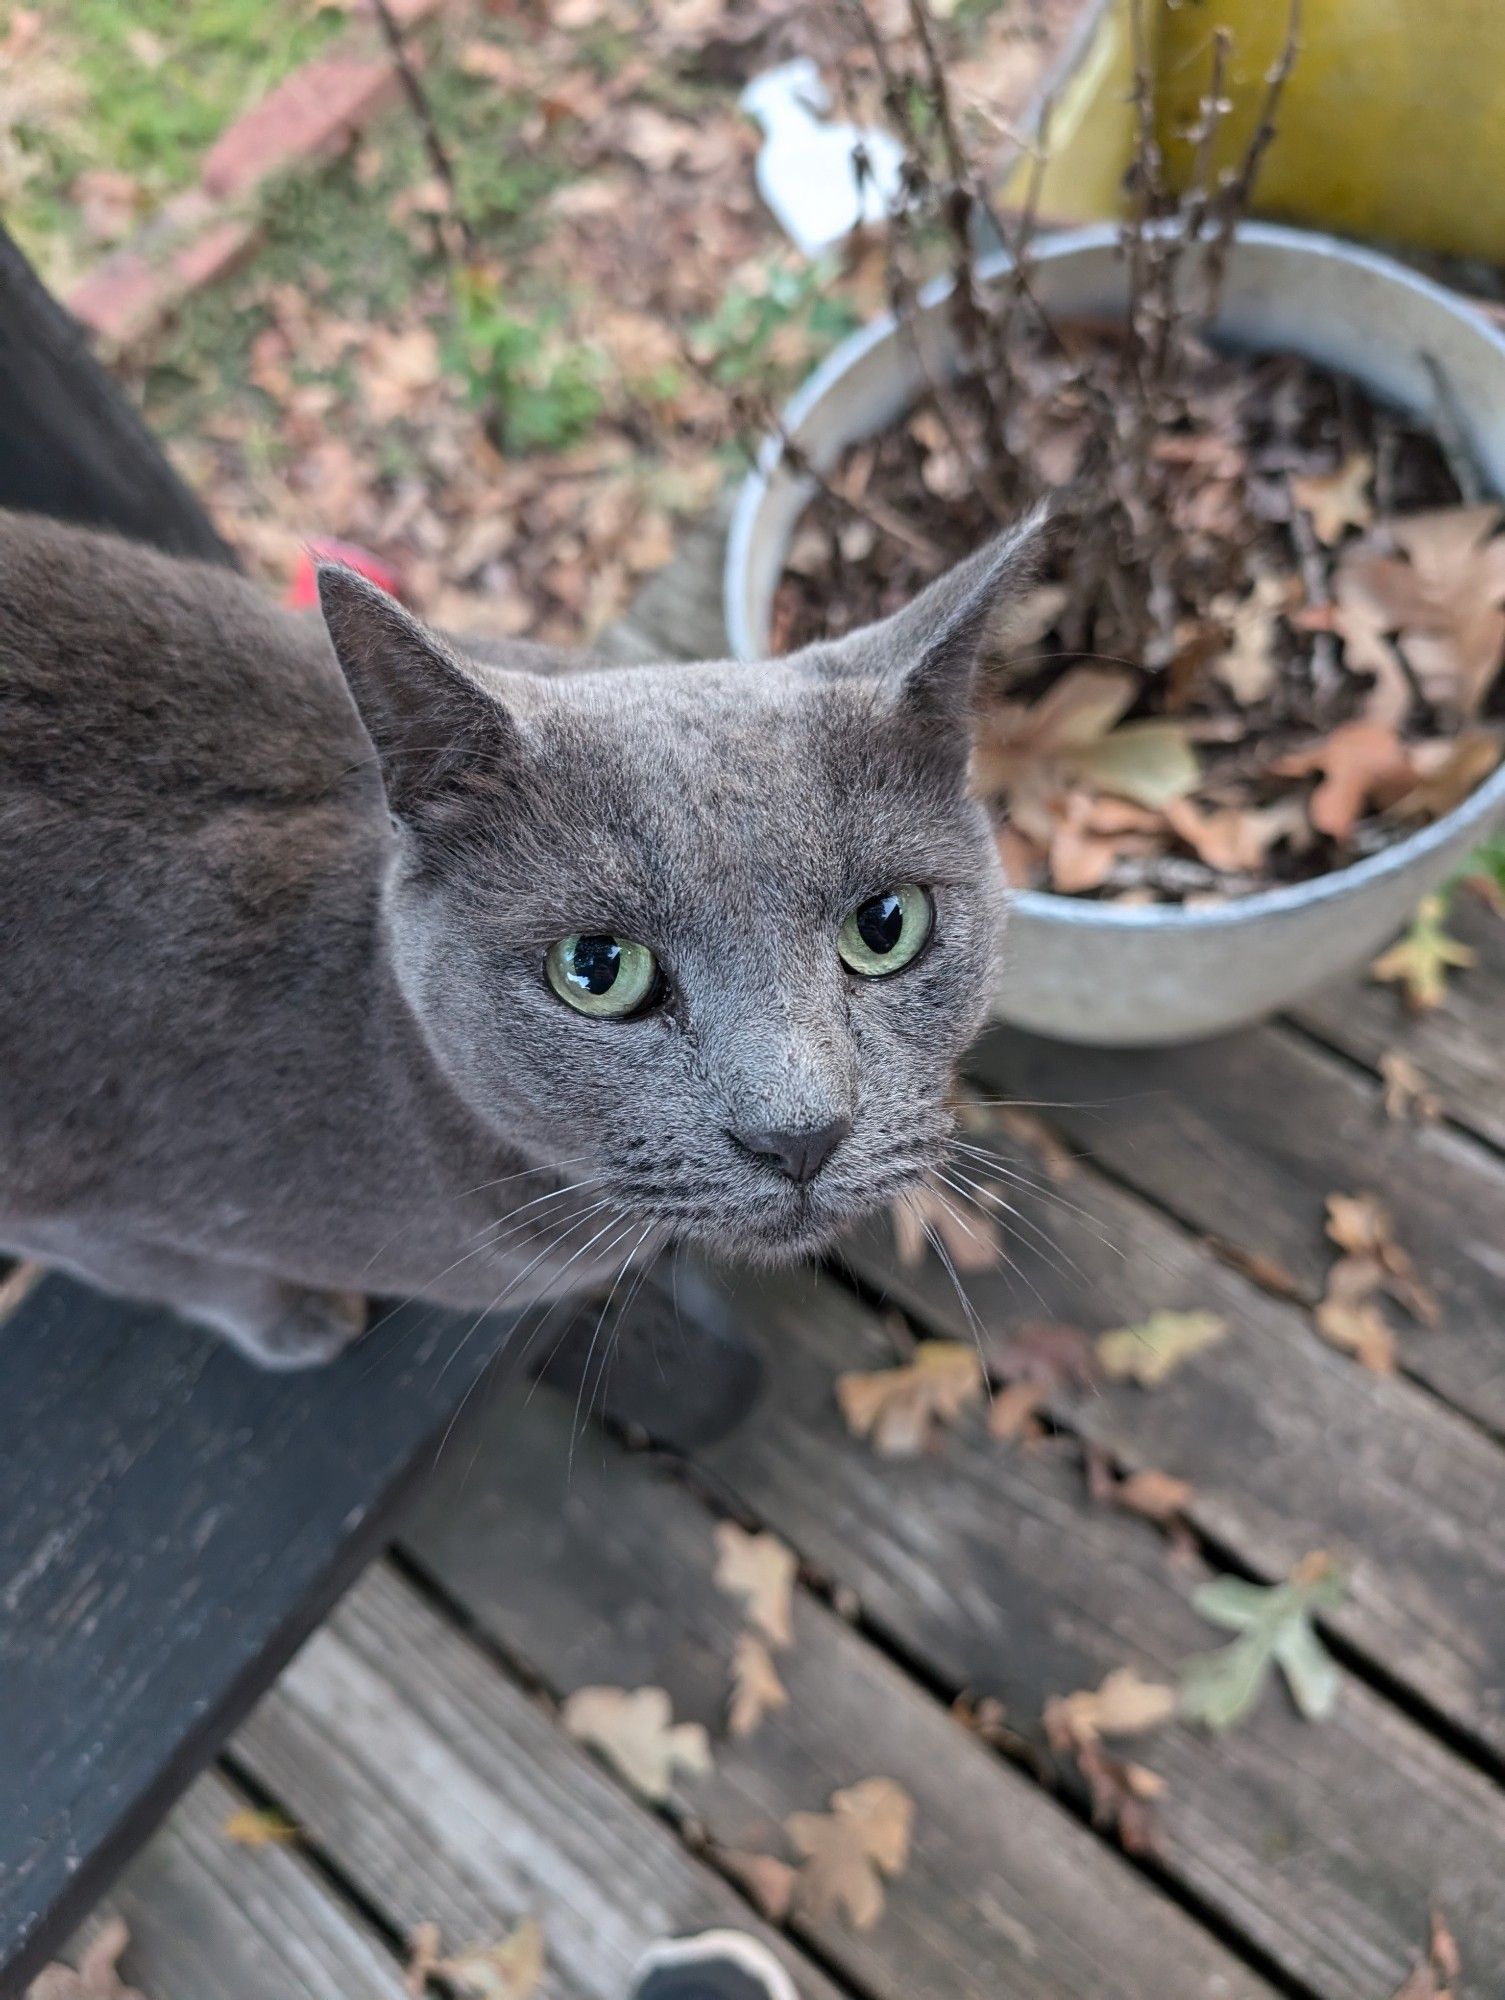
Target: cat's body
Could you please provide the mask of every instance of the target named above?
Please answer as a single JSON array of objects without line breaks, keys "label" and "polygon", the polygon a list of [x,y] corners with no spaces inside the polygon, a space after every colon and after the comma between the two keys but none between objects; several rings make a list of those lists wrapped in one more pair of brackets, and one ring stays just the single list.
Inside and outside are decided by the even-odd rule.
[{"label": "cat's body", "polygon": [[[923,713],[887,714],[902,677],[885,654],[870,677],[836,649],[818,662],[536,672],[555,663],[520,645],[496,672],[464,662],[348,572],[325,578],[330,628],[280,611],[235,576],[40,522],[0,518],[0,1245],[179,1308],[283,1366],[332,1354],[359,1324],[358,1294],[417,1295],[476,1310],[593,1281],[678,1234],[763,1255],[808,1247],[914,1178],[946,1124],[941,1102],[953,1062],[979,1020],[996,942],[997,894],[984,828]],[[943,982],[935,949],[906,978],[902,1021],[875,979],[860,994],[826,940],[850,905],[891,878],[935,884],[937,939],[955,955]],[[564,933],[643,938],[661,964],[662,1003],[629,1019],[584,1019],[542,976],[546,950]],[[774,1173],[745,1135],[836,1128],[854,1128],[813,1180]],[[967,600],[948,640],[971,653],[981,616]]]}]

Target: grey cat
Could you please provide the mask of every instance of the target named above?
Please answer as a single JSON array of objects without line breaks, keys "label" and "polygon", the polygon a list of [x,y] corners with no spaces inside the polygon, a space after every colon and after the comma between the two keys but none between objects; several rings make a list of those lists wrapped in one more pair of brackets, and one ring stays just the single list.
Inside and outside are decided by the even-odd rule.
[{"label": "grey cat", "polygon": [[516,643],[481,663],[346,569],[320,572],[324,625],[281,611],[236,575],[37,519],[0,518],[0,1244],[207,1323],[268,1367],[328,1360],[363,1328],[367,1295],[414,1295],[469,1309],[534,1302],[613,1276],[675,1237],[755,1259],[800,1256],[914,1183],[940,1157],[954,1064],[984,1018],[1000,945],[1001,887],[986,816],[964,791],[973,664],[996,608],[1029,578],[1034,522],[979,551],[888,622],[770,663],[613,667]]}]

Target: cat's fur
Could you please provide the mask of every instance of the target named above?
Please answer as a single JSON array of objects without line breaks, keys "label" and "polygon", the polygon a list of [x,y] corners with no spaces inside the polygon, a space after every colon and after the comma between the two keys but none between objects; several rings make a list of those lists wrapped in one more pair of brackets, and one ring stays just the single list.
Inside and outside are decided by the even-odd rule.
[{"label": "cat's fur", "polygon": [[[1026,530],[979,553],[888,624],[780,661],[614,669],[509,646],[492,666],[466,660],[348,570],[322,573],[326,627],[281,611],[235,575],[35,519],[0,516],[0,1244],[208,1322],[265,1363],[291,1367],[333,1355],[362,1324],[362,1294],[416,1294],[475,1310],[597,1280],[676,1235],[741,1255],[786,1257],[811,1249],[915,1180],[939,1155],[954,1062],[983,1019],[999,949],[1000,888],[987,822],[964,792],[969,684],[982,631],[1029,564]],[[666,1007],[631,1021],[582,1019],[544,980],[545,949],[563,933],[601,930],[638,938],[657,951],[673,987]],[[932,945],[902,974],[864,982],[843,970],[834,936],[855,903],[903,879],[930,885],[938,912]],[[810,1127],[844,1116],[854,1127],[813,1181],[799,1187],[738,1147],[732,1130]]]}]

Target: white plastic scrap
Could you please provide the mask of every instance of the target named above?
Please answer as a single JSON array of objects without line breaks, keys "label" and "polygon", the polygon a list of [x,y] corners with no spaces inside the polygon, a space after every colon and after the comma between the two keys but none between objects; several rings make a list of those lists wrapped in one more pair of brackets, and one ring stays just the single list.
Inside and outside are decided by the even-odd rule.
[{"label": "white plastic scrap", "polygon": [[[901,199],[903,149],[890,133],[845,122],[822,122],[831,103],[815,63],[802,57],[761,73],[747,84],[739,102],[762,126],[766,136],[755,167],[758,190],[783,230],[805,255],[813,258],[834,246],[861,224],[878,224]],[[859,177],[858,152],[865,156],[866,166]]]}]

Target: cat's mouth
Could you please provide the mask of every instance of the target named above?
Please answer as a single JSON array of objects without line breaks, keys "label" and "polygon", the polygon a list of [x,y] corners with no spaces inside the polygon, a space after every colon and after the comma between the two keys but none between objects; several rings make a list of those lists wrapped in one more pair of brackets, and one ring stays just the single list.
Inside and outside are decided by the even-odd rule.
[{"label": "cat's mouth", "polygon": [[924,1178],[923,1166],[901,1176],[890,1173],[876,1186],[866,1189],[820,1175],[807,1185],[770,1188],[749,1200],[745,1188],[730,1192],[725,1207],[689,1216],[682,1212],[667,1222],[676,1235],[716,1253],[774,1264],[793,1263],[826,1254],[844,1234],[880,1214]]}]

